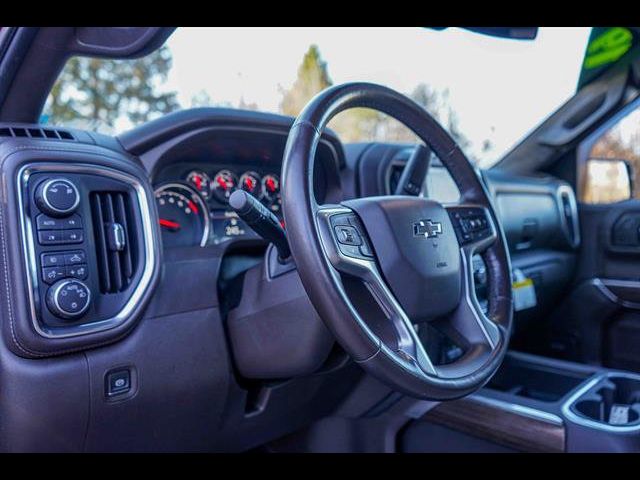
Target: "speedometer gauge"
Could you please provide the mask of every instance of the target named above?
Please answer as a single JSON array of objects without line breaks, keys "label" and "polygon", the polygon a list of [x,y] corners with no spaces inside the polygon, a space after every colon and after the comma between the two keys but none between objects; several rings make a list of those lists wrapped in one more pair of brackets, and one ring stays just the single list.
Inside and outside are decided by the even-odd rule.
[{"label": "speedometer gauge", "polygon": [[180,183],[170,183],[159,186],[155,191],[155,195],[164,247],[189,246],[199,245],[204,247],[208,239],[210,228],[210,220],[208,210],[204,201],[191,187]]},{"label": "speedometer gauge", "polygon": [[208,199],[210,195],[211,181],[210,177],[204,172],[196,170],[189,172],[186,178],[187,182],[191,184],[198,192],[204,199]]},{"label": "speedometer gauge", "polygon": [[219,171],[214,177],[211,185],[211,189],[217,200],[226,204],[230,196],[237,187],[237,177],[230,171],[225,169]]}]

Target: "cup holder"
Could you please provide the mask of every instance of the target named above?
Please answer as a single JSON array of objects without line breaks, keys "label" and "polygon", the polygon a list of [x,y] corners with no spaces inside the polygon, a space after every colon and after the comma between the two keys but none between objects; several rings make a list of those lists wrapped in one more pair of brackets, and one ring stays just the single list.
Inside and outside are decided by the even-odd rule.
[{"label": "cup holder", "polygon": [[571,408],[576,414],[596,422],[613,426],[632,426],[640,423],[640,378],[635,378],[611,375],[604,377],[591,388],[583,394],[572,404]]}]

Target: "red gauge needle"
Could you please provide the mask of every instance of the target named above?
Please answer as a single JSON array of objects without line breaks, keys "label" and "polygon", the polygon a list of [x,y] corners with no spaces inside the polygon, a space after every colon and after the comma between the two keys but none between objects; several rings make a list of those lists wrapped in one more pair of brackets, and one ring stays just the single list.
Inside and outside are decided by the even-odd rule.
[{"label": "red gauge needle", "polygon": [[194,179],[196,184],[196,188],[199,190],[203,189],[202,188],[202,178],[198,175],[194,177]]},{"label": "red gauge needle", "polygon": [[217,181],[221,188],[222,188],[225,190],[227,190],[228,187],[226,182],[223,178],[219,177],[218,176]]},{"label": "red gauge needle", "polygon": [[198,208],[194,202],[190,200],[188,203],[189,208],[195,213],[198,214],[199,212]]},{"label": "red gauge needle", "polygon": [[275,183],[273,179],[269,178],[268,178],[266,182],[266,184],[269,190],[273,192],[274,190],[275,192]]},{"label": "red gauge needle", "polygon": [[180,229],[180,225],[179,223],[164,219],[159,219],[159,224],[164,227],[176,229]]}]

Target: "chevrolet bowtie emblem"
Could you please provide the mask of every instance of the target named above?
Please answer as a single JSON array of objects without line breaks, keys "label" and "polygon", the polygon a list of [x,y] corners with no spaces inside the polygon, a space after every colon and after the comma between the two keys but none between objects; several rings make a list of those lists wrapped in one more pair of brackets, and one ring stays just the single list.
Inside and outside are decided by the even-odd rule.
[{"label": "chevrolet bowtie emblem", "polygon": [[421,220],[413,224],[414,236],[418,237],[433,238],[442,233],[442,224],[439,222],[434,222],[430,220]]}]

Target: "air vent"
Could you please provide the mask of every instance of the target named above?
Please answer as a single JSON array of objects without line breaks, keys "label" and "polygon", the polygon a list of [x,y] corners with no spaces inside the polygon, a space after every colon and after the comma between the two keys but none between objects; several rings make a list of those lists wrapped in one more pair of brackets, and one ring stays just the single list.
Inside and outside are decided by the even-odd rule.
[{"label": "air vent", "polygon": [[136,255],[137,249],[135,244],[136,240],[135,236],[131,234],[134,229],[135,222],[132,212],[130,195],[125,192],[93,192],[90,196],[96,242],[96,254],[97,258],[101,293],[106,294],[122,292],[131,284],[137,262]]},{"label": "air vent", "polygon": [[48,128],[14,127],[0,127],[0,137],[27,138],[43,138],[61,140],[66,140],[75,141],[75,137],[69,132],[65,130]]}]

